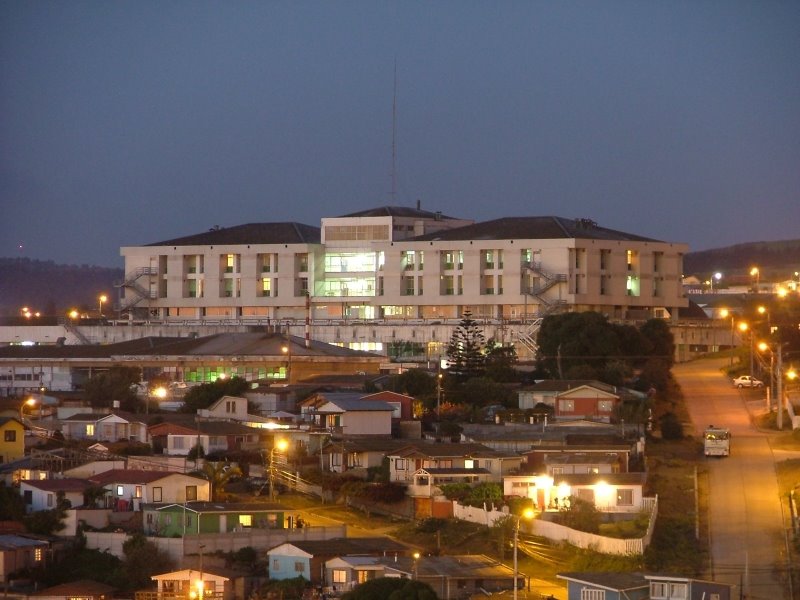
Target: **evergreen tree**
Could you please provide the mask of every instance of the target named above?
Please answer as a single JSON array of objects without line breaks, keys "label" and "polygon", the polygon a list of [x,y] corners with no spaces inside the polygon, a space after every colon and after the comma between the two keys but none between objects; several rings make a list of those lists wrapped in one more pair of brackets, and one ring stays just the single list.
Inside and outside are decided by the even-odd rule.
[{"label": "evergreen tree", "polygon": [[485,368],[485,338],[469,310],[464,310],[460,324],[454,330],[447,348],[448,364],[451,373],[464,379],[480,376]]}]

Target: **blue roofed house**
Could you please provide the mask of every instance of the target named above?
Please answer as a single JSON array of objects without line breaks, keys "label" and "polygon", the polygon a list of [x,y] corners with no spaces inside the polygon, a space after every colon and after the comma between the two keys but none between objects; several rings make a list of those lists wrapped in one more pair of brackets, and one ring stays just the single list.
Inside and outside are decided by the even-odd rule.
[{"label": "blue roofed house", "polygon": [[729,584],[680,576],[657,574],[631,573],[568,572],[556,574],[558,578],[567,580],[567,600],[731,600],[731,588]]},{"label": "blue roofed house", "polygon": [[349,436],[382,436],[391,437],[392,429],[392,417],[396,408],[388,402],[377,400],[362,400],[363,394],[333,393],[319,393],[309,398],[301,404],[301,414],[308,420],[332,432]]}]

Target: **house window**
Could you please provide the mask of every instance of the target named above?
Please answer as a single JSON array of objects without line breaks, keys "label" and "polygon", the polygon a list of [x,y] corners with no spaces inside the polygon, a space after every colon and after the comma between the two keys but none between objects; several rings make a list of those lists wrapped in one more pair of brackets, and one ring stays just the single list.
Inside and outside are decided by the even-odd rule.
[{"label": "house window", "polygon": [[369,580],[369,574],[370,572],[366,570],[358,570],[360,571],[356,571],[356,577],[357,581],[359,584],[364,583]]},{"label": "house window", "polygon": [[16,442],[16,431],[14,430],[6,430],[4,433],[4,441],[7,442]]},{"label": "house window", "polygon": [[552,470],[552,475],[563,475],[564,473],[564,468],[562,467],[553,467]]},{"label": "house window", "polygon": [[137,498],[142,498],[142,486],[135,486],[134,497]]},{"label": "house window", "polygon": [[122,497],[124,494],[124,486],[122,485],[117,485],[116,488],[116,494],[118,497]]},{"label": "house window", "polygon": [[278,571],[280,568],[280,563],[279,559],[275,558],[272,562],[272,570],[274,571]]},{"label": "house window", "polygon": [[581,591],[580,600],[605,600],[605,590],[601,590],[588,588],[582,588]]},{"label": "house window", "polygon": [[342,569],[332,569],[332,583],[338,583],[342,584],[347,582],[347,571]]},{"label": "house window", "polygon": [[669,583],[669,598],[672,600],[683,600],[687,598],[687,585],[683,583]]},{"label": "house window", "polygon": [[191,528],[192,526],[192,516],[191,514],[187,514],[185,518],[185,525],[187,528]]},{"label": "house window", "polygon": [[173,445],[174,449],[184,449],[184,437],[182,436],[175,436],[173,439]]},{"label": "house window", "polygon": [[406,459],[396,459],[395,464],[395,469],[398,470],[407,470],[408,468],[408,460]]},{"label": "house window", "polygon": [[239,515],[239,524],[243,527],[252,527],[252,515]]},{"label": "house window", "polygon": [[32,491],[30,490],[25,490],[23,493],[24,502],[27,506],[32,504]]},{"label": "house window", "polygon": [[46,503],[47,507],[52,507],[53,505],[53,494],[47,494],[46,501]]},{"label": "house window", "polygon": [[617,506],[633,506],[633,489],[617,489]]},{"label": "house window", "polygon": [[476,461],[475,461],[471,459],[465,459],[464,464],[464,468],[467,469],[472,469],[477,468]]},{"label": "house window", "polygon": [[85,431],[87,437],[92,436],[94,436],[95,432],[95,428],[94,424],[87,424],[86,427]]},{"label": "house window", "polygon": [[186,486],[185,490],[186,494],[186,501],[197,501],[197,486]]},{"label": "house window", "polygon": [[39,547],[38,547],[34,549],[34,559],[37,563],[38,562],[42,561],[43,557],[43,549]]},{"label": "house window", "polygon": [[598,400],[598,411],[601,412],[608,413],[612,412],[613,406],[613,400]]},{"label": "house window", "polygon": [[575,408],[574,404],[574,400],[559,400],[559,404],[561,412],[568,413],[574,412]]},{"label": "house window", "polygon": [[650,587],[650,594],[651,598],[656,599],[662,599],[667,597],[667,584],[659,582],[651,582]]},{"label": "house window", "polygon": [[153,490],[153,502],[162,502],[162,488],[160,487],[154,487]]},{"label": "house window", "polygon": [[300,573],[306,572],[305,571],[305,563],[300,561],[295,561],[294,566],[294,571]]}]

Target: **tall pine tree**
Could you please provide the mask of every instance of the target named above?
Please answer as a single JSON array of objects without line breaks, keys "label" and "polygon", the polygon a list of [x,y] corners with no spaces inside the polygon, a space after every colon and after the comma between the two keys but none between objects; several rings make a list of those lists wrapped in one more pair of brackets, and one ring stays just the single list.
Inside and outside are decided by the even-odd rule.
[{"label": "tall pine tree", "polygon": [[453,332],[447,348],[448,364],[451,373],[465,379],[481,376],[485,368],[485,338],[469,310],[465,310],[462,315],[462,320]]}]

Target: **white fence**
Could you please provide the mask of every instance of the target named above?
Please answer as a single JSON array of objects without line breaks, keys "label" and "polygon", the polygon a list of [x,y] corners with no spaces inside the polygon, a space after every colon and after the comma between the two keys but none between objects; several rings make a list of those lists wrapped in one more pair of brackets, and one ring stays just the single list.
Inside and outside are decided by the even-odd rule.
[{"label": "white fence", "polygon": [[[520,531],[556,541],[565,541],[575,546],[607,554],[627,555],[642,554],[651,541],[656,520],[658,504],[657,498],[643,498],[642,509],[649,513],[648,527],[644,537],[627,539],[613,538],[575,530],[562,525],[539,519],[531,521],[520,520]],[[508,516],[508,512],[463,506],[453,502],[454,517],[487,526],[493,526],[499,520]]]},{"label": "white fence", "polygon": [[[212,554],[217,551],[230,552],[246,547],[264,550],[289,541],[323,540],[341,537],[346,537],[346,525],[327,527],[307,527],[299,529],[254,529],[238,532],[193,535],[181,538],[148,537],[147,539],[155,544],[177,561],[181,561],[184,556],[199,554],[201,544],[205,554]],[[129,536],[125,533],[86,532],[87,548],[108,552],[120,558],[124,556],[122,547]]]}]

